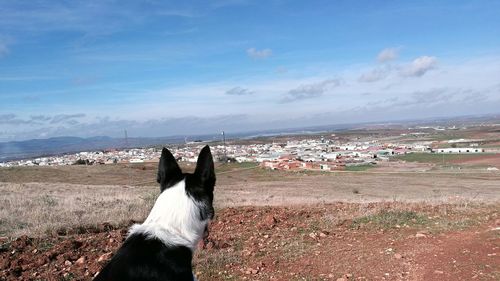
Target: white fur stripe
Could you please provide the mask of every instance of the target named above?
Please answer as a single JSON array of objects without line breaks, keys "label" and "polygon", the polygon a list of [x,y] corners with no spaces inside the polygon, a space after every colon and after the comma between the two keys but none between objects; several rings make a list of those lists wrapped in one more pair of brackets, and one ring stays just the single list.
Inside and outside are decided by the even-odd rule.
[{"label": "white fur stripe", "polygon": [[208,220],[201,221],[199,217],[200,206],[194,199],[187,195],[185,188],[185,179],[175,185],[163,191],[157,199],[149,215],[143,224],[137,224],[132,226],[129,231],[129,236],[136,234],[144,234],[148,238],[157,238],[166,245],[180,245],[188,247],[194,252],[198,243],[203,236],[205,228],[208,223]]}]

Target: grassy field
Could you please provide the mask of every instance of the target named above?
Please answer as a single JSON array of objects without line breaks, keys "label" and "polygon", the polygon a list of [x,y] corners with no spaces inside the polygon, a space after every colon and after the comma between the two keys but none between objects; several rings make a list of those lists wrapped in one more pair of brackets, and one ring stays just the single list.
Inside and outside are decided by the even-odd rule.
[{"label": "grassy field", "polygon": [[[440,164],[448,164],[453,162],[476,158],[478,157],[478,154],[445,154],[423,153],[410,153],[398,156],[395,156],[394,159],[406,161],[411,162],[429,163]],[[491,155],[493,154],[484,153],[480,155]]]},{"label": "grassy field", "polygon": [[[119,225],[129,221],[143,219],[151,207],[159,190],[156,181],[156,164],[136,165],[72,166],[54,167],[31,167],[0,169],[0,236],[18,236],[24,234],[42,235],[48,232],[56,232],[62,228],[97,224],[103,222],[108,222]],[[374,173],[361,171],[336,173],[273,171],[256,167],[255,164],[239,163],[217,166],[217,178],[215,204],[217,208],[251,206],[313,205],[342,201],[363,203],[391,201],[437,203],[478,201],[495,202],[500,199],[498,187],[500,175],[495,173],[476,174],[472,173]],[[182,167],[186,170],[193,169],[192,165],[184,163]]]},{"label": "grassy field", "polygon": [[345,171],[365,171],[370,169],[374,167],[375,167],[375,165],[369,164],[365,164],[361,165],[347,166],[345,168]]}]

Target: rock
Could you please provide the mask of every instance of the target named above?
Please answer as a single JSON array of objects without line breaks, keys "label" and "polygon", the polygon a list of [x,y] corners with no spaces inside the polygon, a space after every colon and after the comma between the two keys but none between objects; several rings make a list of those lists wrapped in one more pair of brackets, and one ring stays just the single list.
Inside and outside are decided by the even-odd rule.
[{"label": "rock", "polygon": [[214,248],[215,246],[215,244],[211,241],[206,244],[206,249],[210,249],[209,250]]},{"label": "rock", "polygon": [[428,236],[422,233],[418,233],[414,236],[417,238],[425,238]]},{"label": "rock", "polygon": [[81,257],[75,261],[75,264],[83,264],[85,261],[86,260],[84,256]]},{"label": "rock", "polygon": [[316,239],[317,238],[317,234],[313,232],[311,232],[308,236],[313,239]]},{"label": "rock", "polygon": [[397,259],[401,259],[402,257],[402,255],[398,253],[397,253],[393,256]]},{"label": "rock", "polygon": [[97,261],[100,262],[109,260],[111,258],[112,254],[111,252],[107,253],[106,253],[100,256]]},{"label": "rock", "polygon": [[347,279],[343,278],[337,278],[336,281],[347,281]]},{"label": "rock", "polygon": [[435,270],[434,273],[437,274],[443,274],[444,272],[439,270]]},{"label": "rock", "polygon": [[249,268],[244,272],[247,274],[256,274],[260,271],[257,269]]},{"label": "rock", "polygon": [[269,227],[274,227],[277,222],[277,220],[274,216],[270,215],[272,216],[268,216],[264,219],[264,223]]},{"label": "rock", "polygon": [[72,262],[68,260],[67,259],[64,263],[65,266],[71,266],[72,264]]},{"label": "rock", "polygon": [[7,269],[9,267],[10,263],[8,259],[6,258],[4,258],[0,257],[0,270]]}]

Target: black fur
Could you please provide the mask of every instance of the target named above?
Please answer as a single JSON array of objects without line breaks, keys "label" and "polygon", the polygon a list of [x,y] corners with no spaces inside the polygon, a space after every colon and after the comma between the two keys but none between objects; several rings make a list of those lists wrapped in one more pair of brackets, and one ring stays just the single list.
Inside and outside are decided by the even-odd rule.
[{"label": "black fur", "polygon": [[[181,245],[175,246],[163,244],[159,239],[147,237],[143,234],[132,234],[94,280],[95,281],[194,281],[192,273],[192,249]],[[188,195],[200,204],[200,220],[212,219],[214,215],[213,200],[213,193],[216,180],[213,159],[209,147],[205,146],[200,153],[194,174],[182,173],[174,157],[168,149],[163,148],[158,168],[157,180],[160,185],[161,193],[185,178],[185,190]]]},{"label": "black fur", "polygon": [[216,180],[213,159],[209,147],[205,146],[201,151],[197,161],[197,165],[194,174],[185,174],[186,184],[186,192],[197,201],[204,203],[205,208],[201,210],[200,216],[202,220],[208,219],[212,219],[214,215],[213,202],[213,192]]},{"label": "black fur", "polygon": [[130,236],[118,251],[113,258],[102,271],[93,281],[148,281],[165,280],[194,281],[193,277],[191,264],[192,258],[192,253],[189,248],[181,246],[177,247],[167,246],[163,244],[160,240],[146,238],[143,234]]},{"label": "black fur", "polygon": [[160,190],[162,191],[169,187],[174,185],[183,179],[183,174],[174,157],[171,153],[167,148],[163,148],[158,168],[157,181],[160,185]]}]

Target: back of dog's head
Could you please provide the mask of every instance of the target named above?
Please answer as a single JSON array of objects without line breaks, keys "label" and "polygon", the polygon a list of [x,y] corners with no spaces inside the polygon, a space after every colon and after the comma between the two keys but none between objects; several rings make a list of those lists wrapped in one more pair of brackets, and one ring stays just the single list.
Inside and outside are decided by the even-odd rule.
[{"label": "back of dog's head", "polygon": [[183,180],[185,181],[185,193],[189,196],[196,202],[200,209],[200,220],[212,219],[214,215],[213,200],[213,195],[216,179],[213,158],[209,146],[205,146],[201,151],[199,155],[194,173],[183,173],[175,158],[167,148],[163,148],[159,164],[158,171],[157,180],[160,185],[161,193]]}]

